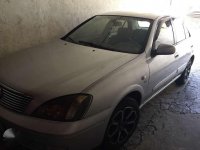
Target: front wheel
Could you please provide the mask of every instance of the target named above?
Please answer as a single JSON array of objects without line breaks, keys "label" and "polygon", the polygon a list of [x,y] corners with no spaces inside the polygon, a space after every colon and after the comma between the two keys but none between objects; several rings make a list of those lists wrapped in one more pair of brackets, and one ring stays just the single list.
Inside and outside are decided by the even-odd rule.
[{"label": "front wheel", "polygon": [[191,69],[192,64],[192,60],[190,60],[187,65],[185,69],[179,78],[175,81],[177,85],[184,85],[188,80]]},{"label": "front wheel", "polygon": [[103,146],[106,149],[117,149],[126,143],[134,131],[138,123],[139,117],[139,107],[137,102],[135,99],[127,97],[127,98],[118,105],[114,111],[112,115],[106,130],[104,139]]},{"label": "front wheel", "polygon": [[4,139],[3,136],[3,135],[5,131],[6,130],[4,126],[0,123],[0,142]]}]

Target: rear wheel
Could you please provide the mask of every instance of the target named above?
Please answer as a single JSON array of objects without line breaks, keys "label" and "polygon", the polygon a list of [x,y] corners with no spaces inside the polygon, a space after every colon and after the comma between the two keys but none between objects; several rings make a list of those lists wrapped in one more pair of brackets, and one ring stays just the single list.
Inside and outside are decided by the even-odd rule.
[{"label": "rear wheel", "polygon": [[190,60],[187,65],[185,69],[181,75],[176,81],[177,86],[178,85],[182,85],[185,84],[188,80],[191,69],[192,64],[192,60]]},{"label": "rear wheel", "polygon": [[106,130],[104,140],[103,145],[105,149],[120,149],[118,148],[125,144],[134,131],[138,123],[139,117],[139,109],[137,101],[135,99],[127,97],[127,98],[118,105],[114,111],[112,115]]}]

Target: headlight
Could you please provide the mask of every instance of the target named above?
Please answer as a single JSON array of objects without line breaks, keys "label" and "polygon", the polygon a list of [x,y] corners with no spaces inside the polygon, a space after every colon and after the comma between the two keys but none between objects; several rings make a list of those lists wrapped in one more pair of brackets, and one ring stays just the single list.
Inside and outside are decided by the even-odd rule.
[{"label": "headlight", "polygon": [[88,109],[90,105],[92,100],[92,96],[88,94],[76,94],[74,95],[69,95],[56,98],[45,103],[38,108],[33,114],[34,117],[36,117],[49,120],[58,121],[75,121],[81,119]]}]

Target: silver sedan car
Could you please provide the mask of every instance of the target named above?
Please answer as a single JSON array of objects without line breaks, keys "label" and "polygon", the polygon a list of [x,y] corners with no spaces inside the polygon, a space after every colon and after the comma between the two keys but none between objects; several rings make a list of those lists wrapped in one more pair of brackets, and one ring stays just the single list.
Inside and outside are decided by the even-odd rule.
[{"label": "silver sedan car", "polygon": [[0,115],[1,125],[5,128],[1,130],[1,135],[7,129],[12,128],[17,141],[29,148],[38,150],[42,149],[55,150],[80,150],[92,149],[101,144],[104,149],[115,149],[123,145],[129,138],[136,128],[139,118],[139,110],[142,106],[159,93],[174,81],[179,85],[186,84],[194,58],[191,36],[181,19],[168,16],[163,16],[152,14],[125,12],[113,12],[95,16],[85,21],[62,38],[40,46],[21,51],[6,57],[0,60]]}]

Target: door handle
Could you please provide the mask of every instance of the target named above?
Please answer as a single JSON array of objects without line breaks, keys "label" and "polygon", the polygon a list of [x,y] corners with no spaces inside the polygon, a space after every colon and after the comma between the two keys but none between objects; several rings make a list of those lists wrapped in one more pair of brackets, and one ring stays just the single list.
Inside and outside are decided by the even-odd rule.
[{"label": "door handle", "polygon": [[179,55],[180,54],[176,53],[174,55],[175,58],[179,57]]}]

